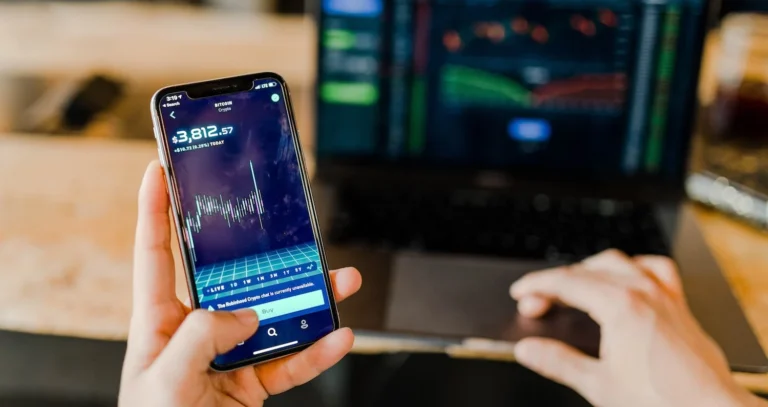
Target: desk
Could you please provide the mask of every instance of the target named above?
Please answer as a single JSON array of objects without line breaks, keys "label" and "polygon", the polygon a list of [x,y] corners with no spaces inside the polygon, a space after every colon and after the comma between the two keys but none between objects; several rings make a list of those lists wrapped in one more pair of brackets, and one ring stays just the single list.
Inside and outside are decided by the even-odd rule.
[{"label": "desk", "polygon": [[76,78],[92,72],[107,73],[129,82],[160,83],[171,80],[177,83],[262,71],[278,71],[294,86],[309,86],[314,77],[307,74],[315,60],[315,33],[313,19],[204,10],[194,7],[120,2],[60,4],[46,2],[26,4],[0,4],[0,74],[5,74],[51,78]]},{"label": "desk", "polygon": [[[741,305],[764,350],[768,348],[768,249],[768,235],[764,234],[732,220],[721,214],[696,207],[695,211],[697,219],[707,241]],[[768,375],[735,374],[740,383],[751,389],[768,391]]]}]

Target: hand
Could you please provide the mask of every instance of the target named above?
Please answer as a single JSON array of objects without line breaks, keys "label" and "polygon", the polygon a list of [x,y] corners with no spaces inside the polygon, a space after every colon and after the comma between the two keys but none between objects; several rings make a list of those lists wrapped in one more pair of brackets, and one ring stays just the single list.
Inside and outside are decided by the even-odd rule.
[{"label": "hand", "polygon": [[596,406],[615,407],[741,406],[765,404],[737,385],[733,379],[723,353],[701,328],[688,308],[674,263],[668,258],[651,256],[632,259],[617,251],[607,251],[575,265],[528,274],[511,286],[511,295],[518,300],[518,310],[523,316],[538,317],[544,314],[555,301],[586,311],[601,327],[600,358],[595,360],[558,341],[541,338],[525,338],[515,345],[515,358],[522,364],[544,376],[574,389]]},{"label": "hand", "polygon": [[[147,169],[140,192],[134,263],[134,287],[133,312],[126,356],[122,374],[119,406],[127,407],[261,406],[269,395],[280,393],[311,380],[336,363],[351,350],[354,338],[352,332],[346,328],[335,331],[300,353],[264,364],[227,373],[216,373],[209,370],[209,365],[216,355],[224,353],[255,333],[258,323],[256,312],[249,310],[241,310],[234,312],[211,312],[204,310],[191,310],[176,297],[174,263],[170,245],[171,236],[170,231],[169,204],[161,167],[154,161]],[[331,272],[335,298],[340,301],[355,293],[361,285],[361,275],[353,267]]]}]

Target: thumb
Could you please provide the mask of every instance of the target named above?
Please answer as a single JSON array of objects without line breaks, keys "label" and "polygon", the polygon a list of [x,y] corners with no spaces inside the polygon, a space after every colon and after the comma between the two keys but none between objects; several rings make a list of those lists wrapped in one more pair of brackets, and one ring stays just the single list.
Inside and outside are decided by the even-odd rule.
[{"label": "thumb", "polygon": [[559,341],[545,338],[527,338],[520,341],[515,345],[514,352],[516,360],[522,365],[547,378],[569,387],[577,391],[589,401],[594,401],[600,385],[600,380],[598,376],[599,361],[586,355],[571,347]]},{"label": "thumb", "polygon": [[239,343],[251,337],[256,331],[258,327],[258,315],[253,309],[242,309],[231,312],[218,312],[199,309],[190,313],[173,336],[167,346],[158,358],[156,363],[161,366],[189,366],[190,369],[202,372],[207,372],[211,363],[215,357],[232,349]]}]

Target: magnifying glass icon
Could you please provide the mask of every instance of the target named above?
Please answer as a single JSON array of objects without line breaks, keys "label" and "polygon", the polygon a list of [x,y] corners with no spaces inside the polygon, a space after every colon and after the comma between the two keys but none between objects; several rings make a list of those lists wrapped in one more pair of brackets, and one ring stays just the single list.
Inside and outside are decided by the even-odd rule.
[{"label": "magnifying glass icon", "polygon": [[274,337],[278,336],[277,332],[276,332],[275,328],[269,328],[267,331],[268,336]]}]

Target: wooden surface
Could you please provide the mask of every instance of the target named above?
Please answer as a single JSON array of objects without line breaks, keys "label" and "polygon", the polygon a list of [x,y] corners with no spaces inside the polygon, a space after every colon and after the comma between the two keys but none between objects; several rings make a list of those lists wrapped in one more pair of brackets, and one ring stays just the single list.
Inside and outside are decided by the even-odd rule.
[{"label": "wooden surface", "polygon": [[[0,285],[4,292],[0,299],[0,329],[113,340],[126,339],[131,303],[131,258],[138,186],[146,163],[157,155],[152,141],[57,138],[26,135],[0,135]],[[97,6],[83,5],[0,5],[0,76],[76,77],[97,69],[141,81],[191,80],[257,70],[274,70],[284,74],[292,85],[310,87],[313,77],[315,36],[311,22],[305,20],[246,17],[230,14],[203,14],[193,9],[161,8],[148,12],[144,6],[109,4]],[[768,343],[768,237],[717,214],[699,209],[695,211],[704,233],[765,349]],[[355,352],[438,351],[423,344],[363,336],[355,342]],[[495,352],[494,359],[509,359],[508,347],[479,342],[447,351],[457,357],[481,358]],[[768,391],[768,375],[736,375],[739,381],[750,388]],[[311,134],[308,99],[299,99],[299,126],[308,138]],[[176,282],[179,295],[187,295],[182,278]],[[103,35],[93,36],[94,28]],[[713,77],[711,68],[704,76]]]},{"label": "wooden surface", "polygon": [[[708,243],[739,301],[764,350],[768,348],[768,235],[732,220],[721,214],[708,210],[696,208],[696,217]],[[768,375],[756,375],[736,374],[738,379],[744,386],[768,392]]]},{"label": "wooden surface", "polygon": [[129,134],[135,129],[121,127],[150,126],[146,112],[148,100],[155,91],[163,86],[262,71],[280,72],[294,90],[311,88],[314,81],[315,54],[317,45],[314,22],[310,18],[218,11],[200,8],[131,2],[38,2],[0,3],[0,132],[17,131],[36,109],[26,110],[21,107],[40,101],[44,89],[48,100],[54,100],[92,75],[104,75],[125,85],[119,107],[123,116],[103,123],[103,128],[93,130],[110,137],[123,132]]},{"label": "wooden surface", "polygon": [[89,3],[14,2],[0,5],[0,75],[43,76],[47,78],[76,77],[93,72],[107,73],[128,81],[136,80],[153,82],[171,80],[182,82],[260,71],[278,71],[296,86],[311,83],[315,56],[314,25],[311,18],[291,17],[205,10],[200,8],[150,4],[109,2]]}]

